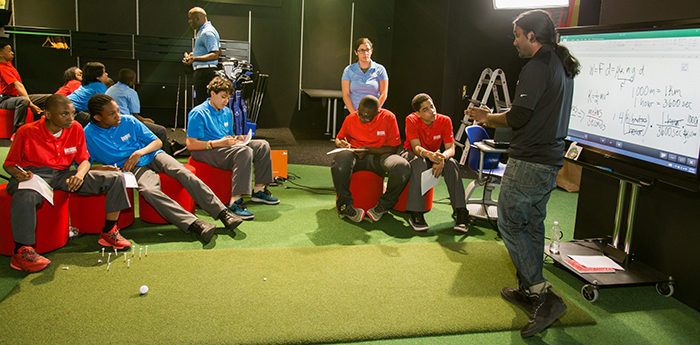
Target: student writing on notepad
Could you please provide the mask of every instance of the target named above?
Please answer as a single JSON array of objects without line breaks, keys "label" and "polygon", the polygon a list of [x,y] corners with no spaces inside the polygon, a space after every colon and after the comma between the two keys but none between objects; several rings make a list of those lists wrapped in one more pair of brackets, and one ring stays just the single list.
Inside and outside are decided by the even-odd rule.
[{"label": "student writing on notepad", "polygon": [[[242,195],[251,195],[250,201],[270,205],[275,205],[281,203],[279,199],[271,194],[267,186],[273,182],[272,165],[270,147],[268,141],[257,139],[251,140],[244,145],[246,136],[234,136],[234,129],[233,116],[231,109],[227,106],[233,90],[232,82],[221,77],[216,77],[206,86],[210,97],[202,103],[192,109],[188,115],[188,123],[186,144],[191,153],[192,159],[199,161],[220,169],[232,171],[232,185],[231,198],[228,206],[230,210],[245,220],[251,220],[255,217],[243,201]],[[255,184],[251,182],[254,166]]]},{"label": "student writing on notepad", "polygon": [[366,212],[373,221],[378,221],[397,201],[410,176],[410,167],[407,160],[397,154],[401,141],[395,114],[385,109],[380,109],[378,98],[368,95],[363,97],[359,103],[358,110],[347,116],[335,140],[336,146],[340,148],[353,148],[362,150],[343,151],[335,154],[331,167],[331,172],[336,193],[338,197],[336,203],[339,214],[357,223],[363,219],[365,211],[354,207],[350,186],[351,177],[353,172],[361,170],[371,171],[381,176],[388,174],[388,180],[386,190],[373,208]]},{"label": "student writing on notepad", "polygon": [[[103,246],[123,249],[131,247],[131,243],[122,237],[116,225],[120,211],[130,207],[122,174],[115,168],[105,167],[99,171],[91,170],[82,127],[74,119],[74,107],[70,100],[62,95],[53,95],[48,98],[44,118],[21,127],[17,132],[4,164],[5,170],[12,176],[6,190],[13,196],[11,207],[11,224],[15,244],[14,253],[11,259],[11,268],[29,272],[37,272],[49,265],[50,261],[35,252],[36,208],[42,204],[43,198],[37,191],[29,189],[18,189],[18,184],[29,179],[34,175],[40,176],[54,189],[85,195],[105,193],[105,225],[99,237],[98,243]],[[68,169],[74,164],[78,165],[76,170]]]}]

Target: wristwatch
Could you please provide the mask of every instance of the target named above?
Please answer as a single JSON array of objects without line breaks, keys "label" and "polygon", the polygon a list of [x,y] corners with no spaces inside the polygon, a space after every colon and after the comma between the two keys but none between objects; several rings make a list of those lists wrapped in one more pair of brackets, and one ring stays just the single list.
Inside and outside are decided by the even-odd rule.
[{"label": "wristwatch", "polygon": [[211,149],[213,148],[212,143],[211,141],[207,141],[206,145],[206,149]]}]

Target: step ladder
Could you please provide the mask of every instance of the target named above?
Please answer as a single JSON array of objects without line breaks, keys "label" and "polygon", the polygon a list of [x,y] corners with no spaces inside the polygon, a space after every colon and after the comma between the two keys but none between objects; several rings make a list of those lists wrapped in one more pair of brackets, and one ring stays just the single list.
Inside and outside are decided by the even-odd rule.
[{"label": "step ladder", "polygon": [[[493,70],[490,68],[485,68],[482,72],[471,97],[469,103],[478,107],[482,105],[486,105],[491,94],[493,94],[495,112],[499,113],[508,110],[511,106],[511,102],[508,90],[505,73],[500,68]],[[459,162],[462,166],[466,163],[466,159],[469,149],[468,140],[462,141],[462,137],[466,135],[465,128],[472,124],[467,115],[464,115],[459,128],[455,136],[455,144],[462,148],[462,155]],[[482,96],[479,98],[483,84],[486,85]],[[466,90],[463,90],[463,100],[466,96]],[[503,100],[501,99],[502,94]]]}]

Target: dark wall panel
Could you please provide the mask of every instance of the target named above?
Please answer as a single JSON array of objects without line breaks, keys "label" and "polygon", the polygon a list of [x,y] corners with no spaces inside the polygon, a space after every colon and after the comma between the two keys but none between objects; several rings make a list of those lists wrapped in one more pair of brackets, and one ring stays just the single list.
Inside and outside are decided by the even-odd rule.
[{"label": "dark wall panel", "polygon": [[152,0],[147,1],[139,1],[139,13],[140,19],[139,23],[141,35],[164,37],[193,37],[193,32],[187,23],[187,11],[194,6],[194,1]]},{"label": "dark wall panel", "polygon": [[75,29],[75,0],[53,0],[49,1],[43,0],[22,0],[18,1],[14,1],[15,17],[15,25],[20,26],[26,26],[45,27],[72,30]]},{"label": "dark wall panel", "polygon": [[700,17],[700,1],[694,0],[672,0],[666,1],[644,0],[602,0],[600,15],[600,25],[668,20],[695,18]]},{"label": "dark wall panel", "polygon": [[393,111],[396,116],[403,137],[406,116],[412,111],[410,104],[412,97],[419,92],[425,92],[433,96],[439,111],[443,86],[443,72],[445,60],[445,38],[447,26],[447,1],[417,1],[402,1],[396,4],[394,19],[392,63],[389,94],[385,107]]},{"label": "dark wall panel", "polygon": [[75,58],[71,57],[68,50],[60,50],[40,47],[46,38],[42,36],[22,35],[17,35],[16,40],[14,63],[29,94],[42,93],[54,93],[58,88],[64,84],[63,79],[63,71],[69,67],[74,66],[76,62]]},{"label": "dark wall panel", "polygon": [[311,89],[330,89],[339,90],[342,71],[348,64],[350,45],[351,7],[351,1],[305,0],[304,24],[303,63],[302,88]]},{"label": "dark wall panel", "polygon": [[119,33],[132,34],[136,33],[136,1],[93,0],[83,0],[78,2],[79,30],[81,31],[107,33]]}]

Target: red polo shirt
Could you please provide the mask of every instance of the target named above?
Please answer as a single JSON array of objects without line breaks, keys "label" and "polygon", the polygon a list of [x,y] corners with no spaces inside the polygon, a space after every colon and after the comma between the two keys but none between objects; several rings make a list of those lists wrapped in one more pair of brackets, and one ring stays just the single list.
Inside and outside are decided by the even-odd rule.
[{"label": "red polo shirt", "polygon": [[437,113],[436,120],[428,127],[414,112],[406,117],[406,127],[405,125],[406,140],[403,148],[411,149],[410,140],[419,139],[421,147],[434,152],[438,150],[443,142],[446,144],[454,142],[452,123],[450,117]]},{"label": "red polo shirt", "polygon": [[0,94],[15,96],[19,96],[18,92],[14,86],[13,82],[19,81],[21,84],[21,79],[18,72],[9,60],[8,62],[0,63]]},{"label": "red polo shirt", "polygon": [[73,92],[81,86],[81,81],[76,80],[72,80],[67,82],[64,86],[60,87],[55,93],[56,94],[60,94],[66,96],[70,95]]},{"label": "red polo shirt", "polygon": [[54,137],[47,129],[45,124],[46,120],[43,116],[40,120],[26,124],[17,130],[6,159],[4,165],[9,166],[19,165],[21,167],[48,167],[59,170],[66,170],[73,162],[80,163],[90,158],[85,143],[84,133],[80,124],[74,121],[71,127],[63,130],[58,138]]},{"label": "red polo shirt", "polygon": [[347,140],[354,148],[366,146],[367,147],[398,146],[401,142],[400,135],[395,116],[391,111],[384,109],[380,109],[376,117],[371,121],[367,123],[362,123],[356,111],[346,117],[340,130],[336,137]]}]

